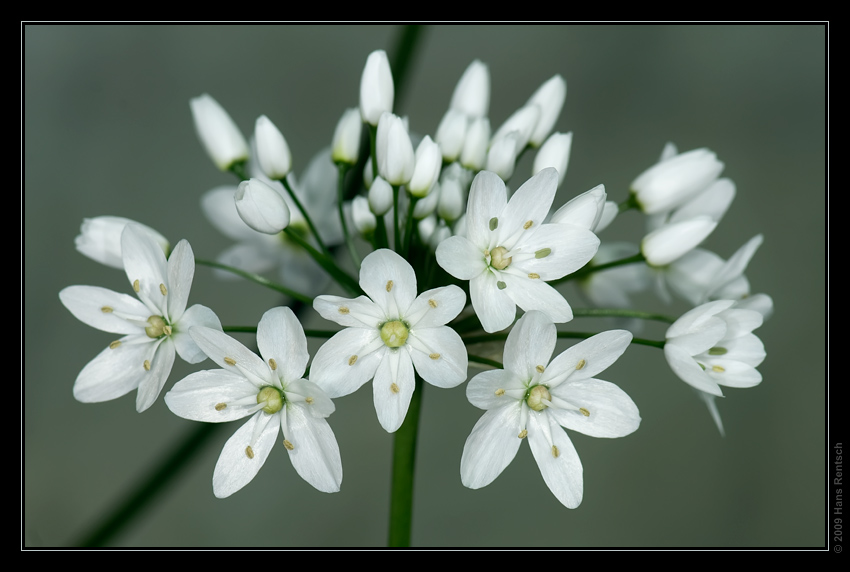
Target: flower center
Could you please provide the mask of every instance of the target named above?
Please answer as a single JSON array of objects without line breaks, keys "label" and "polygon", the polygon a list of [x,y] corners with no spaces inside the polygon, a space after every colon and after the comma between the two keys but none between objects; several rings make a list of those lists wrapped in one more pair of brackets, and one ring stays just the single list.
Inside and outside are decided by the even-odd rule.
[{"label": "flower center", "polygon": [[513,258],[506,256],[508,250],[504,247],[500,246],[493,249],[490,253],[491,258],[490,265],[497,270],[502,270],[509,266]]},{"label": "flower center", "polygon": [[546,386],[542,385],[537,385],[530,389],[526,402],[530,408],[535,411],[540,411],[548,407],[543,401],[551,401],[551,395]]},{"label": "flower center", "polygon": [[405,344],[408,338],[409,333],[409,329],[401,320],[395,320],[387,322],[381,326],[380,333],[382,341],[389,347],[396,348]]},{"label": "flower center", "polygon": [[147,322],[149,326],[145,327],[145,331],[148,337],[155,339],[165,335],[171,335],[172,329],[163,318],[162,316],[153,315],[148,318]]},{"label": "flower center", "polygon": [[270,414],[276,413],[282,409],[285,400],[283,395],[279,389],[271,386],[266,386],[261,389],[257,396],[257,404],[266,403],[262,410]]}]

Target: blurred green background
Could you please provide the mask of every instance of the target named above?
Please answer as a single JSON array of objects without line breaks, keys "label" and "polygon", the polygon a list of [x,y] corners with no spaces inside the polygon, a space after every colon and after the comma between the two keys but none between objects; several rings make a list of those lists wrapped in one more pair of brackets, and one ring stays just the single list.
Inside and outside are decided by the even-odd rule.
[{"label": "blurred green background", "polygon": [[[547,489],[526,445],[494,484],[473,492],[460,484],[459,463],[464,441],[481,413],[466,401],[463,386],[450,390],[425,387],[416,475],[412,544],[423,547],[824,547],[827,541],[826,435],[826,27],[813,24],[785,25],[436,25],[423,29],[399,115],[409,115],[410,130],[433,135],[462,72],[476,57],[489,65],[492,81],[490,119],[494,129],[554,73],[566,78],[569,94],[555,130],[574,133],[570,166],[555,206],[602,182],[612,200],[624,200],[631,179],[656,161],[666,141],[674,141],[682,151],[705,146],[715,151],[739,191],[732,207],[704,246],[726,258],[755,233],[766,238],[747,271],[753,290],[773,296],[776,314],[756,332],[767,346],[761,386],[729,391],[719,405],[727,435],[723,439],[693,391],[671,373],[659,350],[636,345],[600,377],[620,385],[638,404],[643,420],[638,432],[618,440],[597,439],[570,433],[584,466],[585,495],[579,509],[564,509]],[[257,116],[267,114],[287,136],[297,174],[330,139],[344,108],[357,106],[361,69],[372,49],[391,49],[398,28],[378,25],[26,25],[23,32],[24,114],[24,334],[22,544],[30,548],[71,546],[87,534],[197,425],[170,414],[161,398],[144,414],[135,413],[135,393],[103,404],[78,404],[70,393],[76,375],[113,337],[78,322],[60,303],[57,292],[72,284],[98,285],[129,293],[124,272],[101,266],[77,253],[73,242],[83,218],[111,213],[147,223],[176,242],[188,238],[197,257],[211,259],[230,244],[202,215],[198,200],[205,191],[235,179],[216,170],[195,137],[188,100],[208,91],[249,135]],[[212,435],[188,468],[110,542],[115,547],[380,547],[386,544],[392,438],[378,426],[369,386],[336,401],[337,412],[328,419],[340,443],[345,477],[339,494],[320,494],[297,476],[282,449],[274,451],[255,480],[234,496],[220,501],[212,495],[212,471],[222,446],[239,424],[228,424]],[[191,301],[212,307],[225,325],[255,325],[264,311],[281,302],[274,292],[246,282],[218,282],[207,267],[197,267]],[[629,211],[601,235],[601,239],[639,240],[644,225],[639,214]],[[679,300],[668,308],[649,295],[637,299],[636,307],[678,315],[689,308]],[[166,387],[198,368],[178,361]],[[516,169],[515,182],[530,176],[531,152]],[[642,336],[662,339],[664,325],[648,324]],[[608,324],[576,319],[574,329],[609,328]],[[304,327],[329,327],[310,309]],[[583,301],[567,290],[567,299],[580,308]]]}]

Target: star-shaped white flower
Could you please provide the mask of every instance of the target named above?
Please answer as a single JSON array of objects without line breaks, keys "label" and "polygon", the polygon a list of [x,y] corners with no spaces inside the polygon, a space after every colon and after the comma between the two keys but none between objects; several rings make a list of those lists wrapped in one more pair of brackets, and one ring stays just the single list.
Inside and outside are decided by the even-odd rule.
[{"label": "star-shaped white flower", "polygon": [[590,229],[567,223],[544,224],[557,189],[558,172],[552,167],[542,170],[521,186],[508,201],[505,183],[494,173],[483,171],[476,176],[471,185],[466,216],[466,236],[454,236],[442,241],[435,252],[439,265],[455,278],[470,281],[471,302],[486,332],[493,332],[505,329],[513,323],[517,305],[525,311],[538,310],[545,312],[555,323],[569,322],[573,316],[570,305],[559,292],[546,283],[576,271],[587,263],[597,251],[599,240]]},{"label": "star-shaped white flower", "polygon": [[443,388],[455,387],[466,379],[468,360],[464,343],[456,332],[445,324],[457,316],[465,306],[466,296],[460,288],[453,285],[431,289],[417,296],[416,276],[410,264],[393,251],[380,248],[363,259],[360,272],[360,286],[367,295],[353,299],[324,295],[315,298],[314,307],[323,317],[347,327],[330,338],[318,351],[311,367],[311,378],[332,397],[348,395],[373,378],[374,402],[379,421],[386,431],[393,432],[400,427],[405,417],[415,387],[414,370],[428,383]]},{"label": "star-shaped white flower", "polygon": [[522,440],[526,438],[546,484],[561,503],[570,508],[576,508],[582,500],[583,488],[582,465],[568,435],[561,427],[596,437],[621,437],[636,431],[640,422],[639,410],[629,396],[614,384],[593,377],[611,365],[627,348],[633,336],[625,330],[613,330],[600,333],[571,347],[549,362],[557,340],[556,326],[544,313],[532,311],[522,316],[508,335],[504,352],[505,369],[485,371],[472,378],[467,386],[467,397],[472,404],[487,411],[476,424],[465,443],[461,461],[461,480],[466,487],[477,489],[490,484],[514,458]]},{"label": "star-shaped white flower", "polygon": [[188,333],[190,326],[201,325],[221,329],[220,322],[212,310],[199,304],[186,308],[194,273],[194,256],[189,243],[183,240],[178,243],[167,260],[159,243],[144,228],[129,223],[121,235],[121,250],[124,268],[138,299],[102,287],[86,286],[70,286],[59,292],[60,300],[76,318],[95,328],[125,336],[116,340],[85,366],[76,379],[73,390],[75,398],[82,402],[102,402],[120,397],[138,387],[136,406],[138,412],[146,410],[154,403],[170,373],[176,354],[189,363],[198,363],[207,358]]},{"label": "star-shaped white flower", "polygon": [[239,490],[252,480],[265,462],[281,430],[283,434],[283,444],[297,473],[319,491],[338,492],[342,479],[342,468],[337,441],[326,419],[335,409],[332,402],[316,384],[302,378],[309,358],[304,331],[290,308],[278,307],[267,310],[257,327],[257,343],[261,358],[224,332],[204,327],[192,328],[191,335],[207,355],[223,369],[196,372],[177,382],[165,397],[166,405],[178,416],[201,422],[222,422],[251,417],[225,444],[214,471],[213,486],[215,497],[225,498]]}]

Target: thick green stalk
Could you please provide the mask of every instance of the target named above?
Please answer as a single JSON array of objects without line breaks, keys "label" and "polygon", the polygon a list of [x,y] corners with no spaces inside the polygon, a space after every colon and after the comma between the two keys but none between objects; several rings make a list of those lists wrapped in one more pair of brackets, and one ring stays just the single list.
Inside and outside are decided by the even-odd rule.
[{"label": "thick green stalk", "polygon": [[422,379],[416,374],[415,379],[415,387],[405,419],[401,426],[394,435],[389,531],[388,546],[393,547],[409,547],[411,542],[411,534],[414,476],[416,445],[423,389]]}]

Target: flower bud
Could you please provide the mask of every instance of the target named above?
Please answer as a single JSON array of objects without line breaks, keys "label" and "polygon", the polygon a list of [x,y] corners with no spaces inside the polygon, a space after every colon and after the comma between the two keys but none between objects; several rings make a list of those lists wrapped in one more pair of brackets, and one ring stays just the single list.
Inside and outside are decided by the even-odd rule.
[{"label": "flower bud", "polygon": [[275,125],[264,114],[255,121],[255,137],[258,163],[263,173],[272,180],[283,180],[290,171],[292,161],[290,149],[283,135]]},{"label": "flower bud", "polygon": [[80,233],[75,239],[75,247],[82,254],[93,260],[114,268],[124,269],[121,246],[121,235],[125,227],[129,224],[135,225],[153,238],[167,256],[170,248],[168,240],[152,228],[127,218],[112,216],[102,216],[91,218],[85,218],[80,229]]},{"label": "flower bud", "polygon": [[490,96],[490,77],[488,67],[479,60],[474,60],[466,69],[457,84],[452,96],[450,108],[457,110],[472,118],[484,117],[488,115]]},{"label": "flower bud", "polygon": [[645,171],[632,182],[631,189],[643,213],[652,214],[672,210],[709,186],[719,175],[725,165],[716,159],[716,155],[707,149],[702,148],[680,154],[656,164]]},{"label": "flower bud", "polygon": [[362,235],[368,235],[374,231],[376,227],[376,217],[370,209],[369,201],[366,197],[358,196],[352,200],[351,206],[352,208],[351,213],[354,226]]},{"label": "flower bud", "polygon": [[385,181],[382,177],[378,176],[372,183],[368,193],[368,201],[372,212],[377,216],[381,216],[389,212],[393,205],[393,191],[391,185]]},{"label": "flower bud", "polygon": [[407,184],[411,179],[415,165],[413,148],[409,135],[401,118],[391,113],[385,112],[381,116],[378,126],[376,140],[376,151],[379,173],[389,184],[397,186]]},{"label": "flower bud", "polygon": [[532,146],[539,147],[549,135],[557,121],[564,104],[567,88],[565,80],[559,75],[555,75],[540,86],[532,96],[526,105],[539,105],[540,115],[528,141]]},{"label": "flower bud", "polygon": [[564,223],[574,225],[594,231],[602,216],[606,202],[607,194],[603,185],[597,185],[596,187],[571,199],[553,214],[550,223]]},{"label": "flower bud", "polygon": [[441,184],[438,180],[435,184],[430,193],[416,202],[413,212],[413,219],[420,220],[432,214],[436,209],[442,192],[441,188]]},{"label": "flower bud", "polygon": [[359,153],[360,140],[362,128],[362,121],[358,109],[354,108],[349,108],[344,113],[337,125],[335,131],[332,146],[332,159],[334,163],[343,163],[351,165],[356,164]]},{"label": "flower bud", "polygon": [[435,134],[436,141],[439,145],[442,152],[443,159],[448,162],[455,161],[463,150],[468,124],[468,118],[466,114],[456,109],[449,109],[443,117],[439,125]]},{"label": "flower bud", "polygon": [[505,121],[492,138],[491,147],[494,145],[496,140],[513,131],[517,132],[516,139],[516,153],[521,152],[527,145],[531,136],[534,131],[540,117],[540,107],[536,104],[528,104],[519,109]]},{"label": "flower bud", "polygon": [[227,112],[219,105],[217,101],[207,94],[191,99],[190,104],[197,134],[208,154],[220,170],[225,171],[229,170],[234,163],[246,161],[249,154],[248,145],[241,132]]},{"label": "flower bud", "polygon": [[700,216],[684,221],[665,225],[651,232],[644,237],[641,243],[641,252],[651,266],[664,266],[676,260],[699,245],[714,229],[718,223],[707,216]]},{"label": "flower bud", "polygon": [[441,182],[441,188],[437,210],[438,215],[443,219],[449,222],[455,221],[464,211],[466,204],[462,187],[461,181],[454,177],[446,177]]},{"label": "flower bud", "polygon": [[494,172],[505,181],[509,179],[513,173],[518,151],[518,144],[519,132],[513,131],[494,139],[487,154],[486,170]]},{"label": "flower bud", "polygon": [[290,210],[281,194],[264,182],[258,179],[252,178],[239,184],[234,196],[237,211],[241,219],[250,227],[259,232],[267,234],[277,234],[289,225],[290,219]]},{"label": "flower bud", "polygon": [[373,126],[377,126],[383,112],[392,112],[394,99],[394,84],[386,52],[382,50],[376,50],[369,55],[361,77],[360,92],[360,113],[363,121]]},{"label": "flower bud", "polygon": [[558,187],[562,183],[567,170],[571,148],[572,132],[564,134],[560,133],[553,133],[540,148],[535,157],[532,172],[533,176],[548,166],[556,169],[558,173]]},{"label": "flower bud", "polygon": [[439,145],[432,140],[427,134],[422,140],[416,150],[415,155],[415,165],[412,177],[407,185],[407,189],[413,197],[421,198],[425,196],[430,192],[433,185],[437,180],[442,166],[442,156]]},{"label": "flower bud", "polygon": [[467,168],[476,171],[483,169],[486,161],[488,147],[491,134],[491,128],[488,118],[484,117],[480,117],[471,121],[467,129],[460,158],[461,164]]}]

